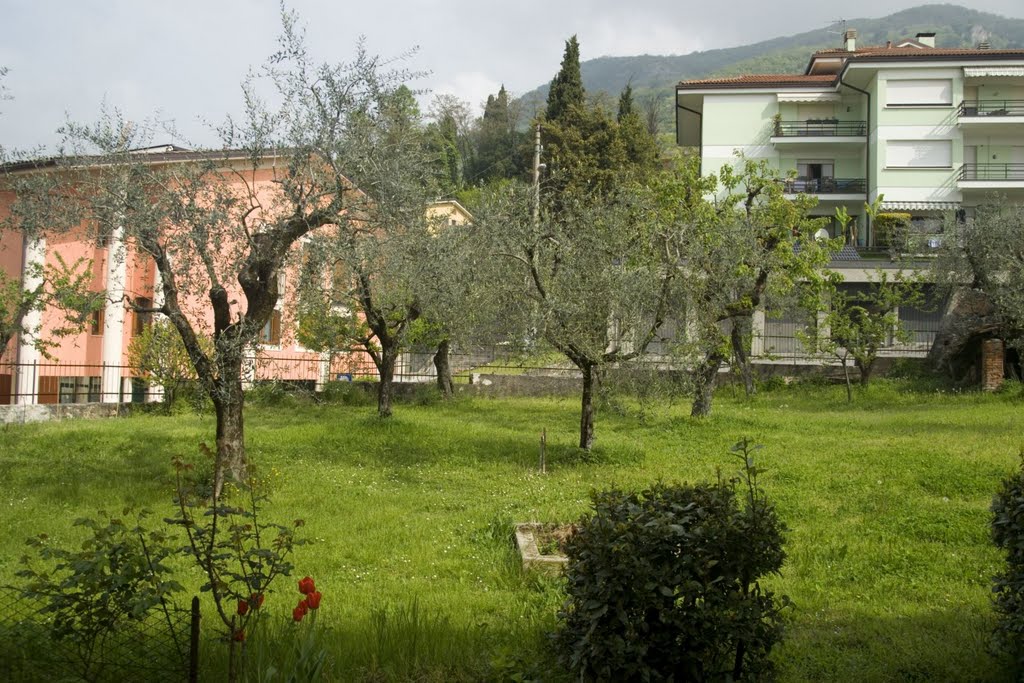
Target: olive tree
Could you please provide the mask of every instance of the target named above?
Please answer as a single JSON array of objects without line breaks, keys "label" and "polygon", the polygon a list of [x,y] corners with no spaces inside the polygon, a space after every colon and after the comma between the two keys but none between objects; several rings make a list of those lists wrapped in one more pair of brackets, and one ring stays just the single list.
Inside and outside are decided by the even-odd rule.
[{"label": "olive tree", "polygon": [[[812,236],[821,223],[807,215],[815,200],[809,197],[785,198],[779,176],[764,163],[741,158],[735,166],[724,165],[717,174],[699,178],[694,163],[684,164],[676,176],[673,189],[679,210],[672,218],[676,225],[676,241],[684,264],[688,339],[682,347],[693,371],[695,397],[690,414],[696,417],[710,415],[719,368],[732,355],[742,369],[747,383],[753,383],[744,337],[751,328],[752,315],[771,293],[789,293],[800,285],[817,292],[829,259],[829,243],[820,243]],[[703,189],[698,197],[694,188]]]},{"label": "olive tree", "polygon": [[1021,236],[1024,232],[1024,206],[994,197],[986,203],[978,207],[972,217],[947,217],[944,223],[942,245],[939,256],[934,265],[936,280],[951,291],[966,289],[983,294],[990,304],[992,315],[986,317],[985,328],[974,331],[993,333],[1019,346],[1024,335],[1024,252],[1021,248]]},{"label": "olive tree", "polygon": [[[365,120],[378,115],[382,95],[399,88],[405,74],[386,67],[359,44],[353,61],[343,64],[316,64],[308,53],[294,14],[284,13],[280,49],[268,61],[261,75],[244,83],[244,115],[228,118],[218,130],[222,141],[219,149],[149,154],[138,152],[152,137],[144,127],[131,125],[116,112],[91,125],[67,124],[61,156],[41,161],[36,168],[47,172],[26,174],[18,195],[27,227],[71,230],[80,225],[118,246],[110,251],[116,258],[132,252],[152,258],[159,274],[155,305],[137,311],[162,314],[178,330],[200,383],[213,402],[216,414],[215,490],[219,492],[225,477],[246,479],[243,409],[243,359],[255,346],[279,299],[278,279],[296,256],[298,242],[319,230],[353,223],[353,202],[360,194],[349,177],[354,142],[364,132]],[[54,188],[32,187],[34,178],[46,177]],[[199,338],[208,333],[212,338],[212,350],[205,349]],[[269,86],[267,100],[260,97],[262,87]]]},{"label": "olive tree", "polygon": [[608,196],[563,194],[556,210],[541,209],[534,218],[534,189],[523,184],[508,184],[485,198],[474,225],[482,258],[490,258],[495,268],[491,281],[504,304],[501,315],[513,320],[529,321],[519,336],[525,340],[535,336],[563,354],[580,371],[582,382],[579,448],[590,449],[594,441],[594,385],[603,370],[637,359],[645,352],[669,314],[677,272],[674,252],[667,235],[659,226],[643,185],[623,185]]}]

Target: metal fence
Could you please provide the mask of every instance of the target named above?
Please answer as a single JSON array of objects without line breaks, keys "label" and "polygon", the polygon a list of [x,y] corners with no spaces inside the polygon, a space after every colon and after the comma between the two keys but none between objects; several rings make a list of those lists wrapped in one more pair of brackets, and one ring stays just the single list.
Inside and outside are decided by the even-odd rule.
[{"label": "metal fence", "polygon": [[17,588],[0,586],[0,680],[21,683],[67,680],[134,682],[193,681],[198,680],[198,651],[199,617],[198,598],[193,598],[191,609],[172,607],[166,612],[155,610],[141,620],[131,620],[110,630],[90,644],[74,636],[58,637],[54,635],[52,618],[39,603],[28,599]]},{"label": "metal fence", "polygon": [[[27,364],[5,363],[0,366],[0,404],[148,403],[163,400],[164,392],[130,367],[100,364],[36,363]],[[378,379],[377,370],[363,350],[332,354],[272,352],[255,354],[244,359],[243,376],[246,389],[270,382],[280,382],[296,389],[319,393],[328,383]],[[559,353],[515,344],[498,344],[454,351],[448,359],[455,382],[471,382],[473,374],[533,374],[543,376],[577,376],[575,368]],[[794,311],[766,316],[762,330],[755,334],[752,354],[755,360],[801,363],[820,361],[803,346],[797,333],[807,325],[805,314]],[[942,316],[942,306],[930,300],[925,306],[900,308],[900,320],[913,337],[909,344],[892,344],[882,352],[886,355],[922,356],[932,347]],[[396,383],[426,383],[436,380],[433,348],[404,352],[398,359],[394,376]],[[656,339],[640,362],[659,368],[675,368],[677,363],[670,358],[675,336]]]}]

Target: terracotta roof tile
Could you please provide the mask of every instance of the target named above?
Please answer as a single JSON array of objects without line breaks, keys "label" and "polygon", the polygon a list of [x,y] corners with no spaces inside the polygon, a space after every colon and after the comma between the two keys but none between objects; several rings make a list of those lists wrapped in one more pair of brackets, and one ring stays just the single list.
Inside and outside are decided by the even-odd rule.
[{"label": "terracotta roof tile", "polygon": [[816,51],[813,56],[839,56],[848,58],[871,57],[909,57],[976,56],[985,57],[994,56],[1024,57],[1024,49],[1002,49],[998,50],[990,49],[964,48],[933,48],[874,46],[865,46],[853,52],[848,51],[842,48],[832,48]]},{"label": "terracotta roof tile", "polygon": [[790,74],[750,74],[746,75],[690,80],[685,80],[678,83],[678,87],[683,88],[707,86],[732,87],[757,86],[819,86],[831,84],[836,80],[836,75],[832,74],[818,75]]}]

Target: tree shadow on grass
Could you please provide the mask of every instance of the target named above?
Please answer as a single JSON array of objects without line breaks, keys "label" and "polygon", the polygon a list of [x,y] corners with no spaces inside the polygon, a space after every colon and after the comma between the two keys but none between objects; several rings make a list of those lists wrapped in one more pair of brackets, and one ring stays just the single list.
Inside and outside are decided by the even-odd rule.
[{"label": "tree shadow on grass", "polygon": [[996,681],[1013,680],[1007,663],[991,654],[988,647],[993,625],[991,615],[981,613],[963,613],[953,609],[946,611],[934,611],[912,616],[899,615],[883,616],[863,614],[835,619],[820,612],[805,620],[799,616],[787,629],[785,642],[772,654],[782,680],[874,681]]}]

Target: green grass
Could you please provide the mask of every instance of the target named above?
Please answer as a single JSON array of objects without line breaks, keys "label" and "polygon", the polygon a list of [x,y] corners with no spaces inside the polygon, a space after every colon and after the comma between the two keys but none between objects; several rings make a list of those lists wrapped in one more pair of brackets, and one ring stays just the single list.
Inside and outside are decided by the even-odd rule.
[{"label": "green grass", "polygon": [[[325,598],[319,615],[331,679],[474,680],[493,677],[492,662],[525,669],[543,654],[544,632],[554,628],[562,595],[558,581],[521,574],[509,535],[513,521],[567,521],[586,513],[591,489],[614,485],[640,488],[656,480],[705,480],[737,468],[727,449],[743,435],[762,443],[763,485],[789,526],[786,566],[770,586],[794,600],[785,642],[774,654],[782,681],[1000,680],[1001,668],[985,649],[993,623],[989,579],[1000,567],[1000,557],[989,541],[988,506],[1001,478],[1017,466],[1024,409],[1018,388],[995,395],[914,392],[897,382],[878,382],[847,405],[842,387],[799,386],[763,393],[751,401],[721,390],[711,419],[691,421],[685,404],[646,411],[644,421],[607,410],[598,415],[596,450],[585,458],[575,447],[579,405],[572,399],[461,399],[449,404],[399,405],[391,421],[378,421],[371,406],[284,405],[247,410],[248,452],[273,491],[269,515],[282,521],[301,517],[314,544],[297,549],[296,571],[314,576]],[[194,458],[200,441],[213,439],[212,417],[141,415],[117,420],[17,426],[0,429],[0,495],[5,531],[0,540],[0,583],[11,582],[26,537],[43,531],[69,544],[76,538],[71,519],[125,503],[148,505],[164,515],[170,511],[170,459],[177,454]],[[267,597],[266,609],[284,624],[298,595],[288,581]],[[548,474],[536,473],[539,433],[548,430]],[[193,590],[200,578],[183,567],[183,577]]]}]

